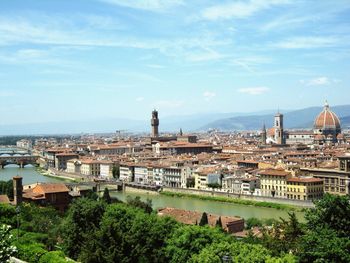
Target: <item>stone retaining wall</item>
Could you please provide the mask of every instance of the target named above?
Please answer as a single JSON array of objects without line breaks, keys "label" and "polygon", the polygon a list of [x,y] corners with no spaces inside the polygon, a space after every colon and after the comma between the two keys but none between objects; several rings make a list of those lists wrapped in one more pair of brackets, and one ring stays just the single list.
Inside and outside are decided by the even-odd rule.
[{"label": "stone retaining wall", "polygon": [[220,197],[239,198],[239,199],[255,201],[260,202],[266,202],[282,204],[291,205],[311,208],[309,207],[314,207],[314,204],[310,201],[294,200],[279,198],[265,197],[261,196],[245,195],[240,195],[231,193],[227,193],[218,191],[202,190],[193,189],[179,188],[175,188],[163,187],[163,191],[167,191],[170,192],[187,194],[200,195],[207,196]]}]

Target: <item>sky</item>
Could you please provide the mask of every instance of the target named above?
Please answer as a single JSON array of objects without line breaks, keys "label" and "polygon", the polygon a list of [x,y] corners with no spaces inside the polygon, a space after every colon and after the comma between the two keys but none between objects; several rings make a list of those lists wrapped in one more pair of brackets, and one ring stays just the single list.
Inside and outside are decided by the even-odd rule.
[{"label": "sky", "polygon": [[253,112],[269,109],[298,109],[306,107],[323,105],[326,99],[332,105],[349,104],[350,62],[350,1],[306,0],[250,0],[244,1],[166,0],[0,0],[0,125],[53,121],[82,120],[116,117],[136,119],[149,119],[151,111],[155,108],[159,110],[161,116],[195,114],[205,112]]}]

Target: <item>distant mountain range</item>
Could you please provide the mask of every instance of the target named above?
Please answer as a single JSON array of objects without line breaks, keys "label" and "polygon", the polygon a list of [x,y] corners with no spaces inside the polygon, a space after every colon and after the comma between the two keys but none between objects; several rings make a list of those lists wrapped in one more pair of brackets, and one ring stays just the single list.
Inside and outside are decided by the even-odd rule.
[{"label": "distant mountain range", "polygon": [[[162,117],[160,111],[160,132],[177,132],[182,128],[184,132],[204,131],[213,128],[225,131],[240,130],[259,130],[265,122],[266,127],[272,127],[273,123],[273,117],[277,110],[265,110],[265,111],[246,113],[205,113],[182,116],[174,116]],[[0,135],[24,135],[69,134],[92,133],[111,133],[117,130],[124,130],[130,132],[150,132],[150,119],[144,120],[137,120],[121,118],[103,118],[96,120],[83,120],[24,124],[8,125],[0,125]],[[292,111],[280,110],[284,115],[285,128],[312,128],[314,119],[322,111],[322,107],[311,107],[309,108]],[[350,105],[333,106],[331,110],[337,114],[341,121],[342,127],[350,127]]]},{"label": "distant mountain range", "polygon": [[[258,114],[260,115],[248,116],[238,116],[227,118],[217,120],[209,123],[201,127],[199,130],[217,129],[225,131],[236,130],[256,130],[261,129],[265,122],[266,127],[272,127],[274,114],[263,114],[265,115]],[[285,128],[294,129],[311,128],[313,127],[313,123],[318,114],[322,111],[323,107],[311,107],[304,109],[286,112],[281,111],[284,115],[284,124]],[[350,105],[343,105],[339,106],[335,106],[330,109],[335,112],[340,119],[342,127],[350,127]]]},{"label": "distant mountain range", "polygon": [[[59,134],[69,134],[92,133],[111,133],[120,130],[131,132],[150,132],[150,117],[146,120],[139,120],[119,118],[103,118],[95,120],[87,120],[65,121],[55,122],[35,123],[8,125],[0,125],[0,135],[36,135]],[[210,122],[220,119],[238,116],[247,116],[257,114],[257,112],[249,113],[205,113],[182,116],[175,116],[163,117],[160,111],[160,132],[174,132],[179,131],[181,127],[184,132],[194,131]],[[268,110],[261,113],[264,114],[272,113],[273,110]]]}]

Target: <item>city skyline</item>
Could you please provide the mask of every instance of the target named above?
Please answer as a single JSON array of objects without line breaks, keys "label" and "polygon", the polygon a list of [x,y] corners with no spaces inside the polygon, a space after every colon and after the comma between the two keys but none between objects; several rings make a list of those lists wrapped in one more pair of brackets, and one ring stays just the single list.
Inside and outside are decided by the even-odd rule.
[{"label": "city skyline", "polygon": [[158,0],[142,1],[103,0],[77,1],[5,1],[0,2],[0,108],[2,112],[1,125],[69,120],[85,120],[120,116],[135,119],[149,119],[149,112],[156,107],[164,116],[191,114],[206,112],[252,112],[277,108],[294,110],[314,106],[322,106],[327,98],[331,106],[347,104],[349,56],[349,14],[350,3],[346,1],[329,2],[272,0],[268,1],[227,1],[223,3],[212,1],[162,1]]}]

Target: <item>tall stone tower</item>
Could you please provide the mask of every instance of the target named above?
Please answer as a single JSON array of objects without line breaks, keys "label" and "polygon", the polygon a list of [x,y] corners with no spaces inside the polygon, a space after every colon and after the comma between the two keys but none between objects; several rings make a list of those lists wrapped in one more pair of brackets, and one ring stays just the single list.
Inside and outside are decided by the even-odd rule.
[{"label": "tall stone tower", "polygon": [[267,133],[266,128],[264,123],[263,126],[261,133],[261,144],[264,145],[266,144],[267,138]]},{"label": "tall stone tower", "polygon": [[275,116],[274,126],[275,130],[275,140],[277,144],[285,144],[284,132],[283,125],[283,114],[282,114],[278,112]]},{"label": "tall stone tower", "polygon": [[152,132],[151,136],[154,137],[158,137],[159,135],[159,131],[158,129],[159,125],[158,112],[157,110],[153,110],[152,114],[151,125],[152,128]]},{"label": "tall stone tower", "polygon": [[22,177],[18,176],[14,176],[16,177],[13,177],[14,196],[14,204],[16,205],[20,205],[22,202],[23,188],[22,181]]}]

